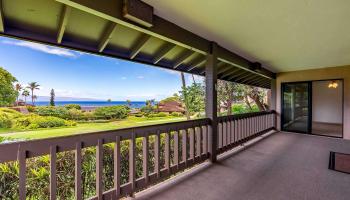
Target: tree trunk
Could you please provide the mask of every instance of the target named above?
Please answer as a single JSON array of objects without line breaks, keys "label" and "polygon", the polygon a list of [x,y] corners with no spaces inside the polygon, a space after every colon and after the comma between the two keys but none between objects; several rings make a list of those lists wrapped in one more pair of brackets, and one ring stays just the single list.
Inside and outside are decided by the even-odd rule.
[{"label": "tree trunk", "polygon": [[33,93],[34,93],[32,89],[31,92],[32,104],[34,107],[34,97]]},{"label": "tree trunk", "polygon": [[184,93],[185,106],[186,108],[185,107],[185,112],[187,120],[190,120],[190,114],[188,109],[189,103],[188,105],[188,100],[187,95],[185,91],[186,87],[185,77],[183,72],[181,72],[182,85]]},{"label": "tree trunk", "polygon": [[195,83],[196,85],[196,83],[193,73],[192,75],[193,83]]},{"label": "tree trunk", "polygon": [[247,95],[244,96],[246,97],[244,97],[246,105],[248,106],[251,111],[252,109],[252,108]]},{"label": "tree trunk", "polygon": [[256,95],[251,95],[253,96],[249,96],[254,100],[255,103],[258,107],[259,111],[264,111],[265,109],[265,108],[263,104],[260,100],[258,96]]},{"label": "tree trunk", "polygon": [[227,115],[232,115],[232,101],[230,100],[228,101],[227,102]]}]

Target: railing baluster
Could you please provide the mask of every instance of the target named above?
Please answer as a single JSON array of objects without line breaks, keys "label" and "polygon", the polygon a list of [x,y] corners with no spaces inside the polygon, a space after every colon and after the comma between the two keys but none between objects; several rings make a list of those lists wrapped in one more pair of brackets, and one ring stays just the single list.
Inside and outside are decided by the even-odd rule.
[{"label": "railing baluster", "polygon": [[131,135],[131,138],[129,148],[129,181],[131,184],[131,195],[129,196],[133,196],[136,188],[136,182],[135,184],[136,178],[136,151],[136,145],[135,132],[133,131]]},{"label": "railing baluster", "polygon": [[232,121],[234,122],[235,129],[234,138],[234,142],[237,142],[238,140],[238,121],[236,120]]},{"label": "railing baluster", "polygon": [[170,131],[167,131],[165,134],[165,168],[170,175]]},{"label": "railing baluster", "polygon": [[24,151],[20,145],[19,147],[17,157],[19,164],[19,200],[25,200],[26,198],[26,161],[27,153],[25,150]]},{"label": "railing baluster", "polygon": [[81,168],[82,160],[82,156],[81,152],[82,144],[81,142],[77,142],[75,148],[75,196],[76,200],[82,200],[82,185]]},{"label": "railing baluster", "polygon": [[144,138],[143,136],[143,175],[145,179],[145,184],[148,185],[149,183],[149,170],[148,172],[149,166],[148,168],[149,160],[149,138],[147,134]]},{"label": "railing baluster", "polygon": [[185,164],[186,168],[187,166],[187,130],[185,129],[186,130],[181,130],[182,134],[182,160]]},{"label": "railing baluster", "polygon": [[179,167],[179,131],[175,131],[174,134],[174,161],[173,161],[175,166],[176,166],[177,171]]},{"label": "railing baluster", "polygon": [[160,178],[160,131],[157,131],[156,135],[155,136],[154,148],[155,162],[155,172],[157,176],[157,178]]},{"label": "railing baluster", "polygon": [[221,141],[221,132],[222,134],[221,127],[221,122],[218,122],[217,127],[218,131],[217,132],[217,148],[220,149],[221,149],[222,144]]},{"label": "railing baluster", "polygon": [[96,148],[96,192],[98,199],[98,200],[102,200],[103,198],[103,141],[102,139],[98,139],[97,145]]},{"label": "railing baluster", "polygon": [[190,134],[190,159],[193,163],[194,160],[195,154],[195,142],[194,131],[191,127],[189,130]]},{"label": "railing baluster", "polygon": [[227,145],[227,125],[226,121],[223,121],[222,124],[222,145],[223,149],[225,149]]},{"label": "railing baluster", "polygon": [[231,146],[234,142],[234,122],[231,118],[230,123],[230,129],[231,127],[230,134],[231,132],[230,136],[231,140],[230,139]]},{"label": "railing baluster", "polygon": [[52,145],[51,147],[50,145],[50,200],[55,200],[56,198],[57,183],[56,176],[56,163],[57,157],[56,155],[57,151],[57,147],[56,145]]},{"label": "railing baluster", "polygon": [[231,127],[230,120],[227,120],[226,125],[227,141],[226,139],[227,143],[227,146],[230,146],[231,142]]},{"label": "railing baluster", "polygon": [[120,141],[120,136],[116,136],[115,142],[114,153],[114,181],[115,195],[115,199],[119,199],[120,195],[121,177],[121,166],[120,168],[121,160],[121,153],[120,146],[121,148]]},{"label": "railing baluster", "polygon": [[200,159],[201,155],[201,145],[202,141],[201,140],[201,136],[202,132],[201,127],[197,127],[195,128],[196,136],[196,147],[197,145],[196,150],[196,154]]},{"label": "railing baluster", "polygon": [[207,126],[204,126],[200,128],[204,131],[202,131],[203,135],[202,133],[203,141],[203,153],[206,154],[208,153],[208,130]]}]

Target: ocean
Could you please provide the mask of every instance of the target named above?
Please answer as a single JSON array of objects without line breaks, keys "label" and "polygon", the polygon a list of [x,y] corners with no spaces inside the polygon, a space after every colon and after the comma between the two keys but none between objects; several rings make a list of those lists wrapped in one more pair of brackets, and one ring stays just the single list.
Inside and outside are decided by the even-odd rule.
[{"label": "ocean", "polygon": [[[113,101],[109,102],[105,101],[55,101],[55,106],[63,106],[69,104],[78,104],[82,107],[101,107],[108,106],[123,105],[127,105],[127,102],[123,101]],[[146,102],[138,101],[134,101],[136,102],[131,102],[131,108],[140,108],[146,105]],[[39,101],[34,103],[37,106],[47,106],[49,105],[49,101]]]}]

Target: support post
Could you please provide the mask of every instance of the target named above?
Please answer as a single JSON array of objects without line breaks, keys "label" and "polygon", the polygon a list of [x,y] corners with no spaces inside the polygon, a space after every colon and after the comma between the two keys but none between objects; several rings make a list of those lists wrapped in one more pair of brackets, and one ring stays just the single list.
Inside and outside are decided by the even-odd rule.
[{"label": "support post", "polygon": [[[276,111],[277,94],[277,88],[276,79],[271,79],[271,88],[269,94],[270,92],[268,99],[269,97],[269,109],[272,110]],[[274,124],[273,124],[275,129],[278,130],[277,125],[277,112],[275,112],[274,117]]]},{"label": "support post", "polygon": [[205,79],[206,87],[206,116],[211,120],[211,124],[209,134],[210,132],[209,137],[210,141],[209,145],[210,161],[212,162],[216,162],[217,158],[217,122],[217,51],[218,47],[216,43],[212,42],[210,45],[210,50],[208,54],[207,55],[205,69],[206,75]]}]

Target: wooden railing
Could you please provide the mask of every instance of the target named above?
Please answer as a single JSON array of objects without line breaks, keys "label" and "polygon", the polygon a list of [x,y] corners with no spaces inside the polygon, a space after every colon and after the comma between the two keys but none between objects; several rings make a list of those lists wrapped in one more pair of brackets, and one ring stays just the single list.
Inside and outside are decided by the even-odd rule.
[{"label": "wooden railing", "polygon": [[[108,131],[45,139],[4,144],[0,144],[0,163],[14,161],[18,161],[19,167],[19,186],[18,191],[20,200],[26,199],[26,161],[31,158],[45,155],[49,155],[50,162],[50,182],[49,187],[50,195],[50,199],[56,199],[57,187],[57,171],[56,166],[58,152],[73,151],[75,156],[74,160],[75,166],[74,174],[75,178],[75,199],[83,199],[82,182],[82,150],[86,148],[92,147],[96,148],[96,195],[89,199],[117,199],[123,196],[131,196],[137,191],[139,191],[176,173],[208,159],[209,157],[209,150],[212,135],[211,130],[210,119],[198,119],[187,121]],[[274,128],[274,112],[260,112],[254,113],[221,117],[218,118],[219,125],[217,134],[218,138],[217,151],[220,153]],[[103,168],[107,166],[103,166],[103,144],[114,143],[113,158],[113,162],[108,164],[113,165],[113,188],[104,192]],[[128,155],[128,183],[121,184],[121,141],[128,141],[129,154]],[[142,139],[142,177],[136,177],[136,155],[136,139]],[[151,159],[153,163],[153,170],[149,167]],[[152,137],[152,148],[150,148],[150,137]],[[161,154],[163,159],[161,165]]]},{"label": "wooden railing", "polygon": [[236,115],[227,116],[223,116],[218,118],[218,123],[217,142],[218,140],[217,149],[218,154],[233,148],[256,137],[269,131],[275,128],[275,120],[276,120],[274,111],[263,111],[265,112],[260,112],[240,114]]}]

